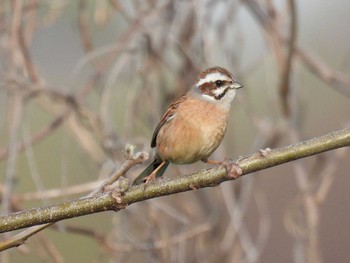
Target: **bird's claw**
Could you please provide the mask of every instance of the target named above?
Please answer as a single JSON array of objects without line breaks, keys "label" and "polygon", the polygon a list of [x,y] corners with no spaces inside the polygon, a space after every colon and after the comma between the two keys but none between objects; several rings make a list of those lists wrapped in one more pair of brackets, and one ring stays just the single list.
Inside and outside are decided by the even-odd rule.
[{"label": "bird's claw", "polygon": [[156,174],[152,172],[152,173],[144,178],[144,183],[146,184],[155,180],[156,178]]},{"label": "bird's claw", "polygon": [[237,164],[233,162],[228,162],[224,161],[223,164],[227,173],[227,175],[228,177],[236,179],[240,177],[241,176],[243,172],[240,166]]}]

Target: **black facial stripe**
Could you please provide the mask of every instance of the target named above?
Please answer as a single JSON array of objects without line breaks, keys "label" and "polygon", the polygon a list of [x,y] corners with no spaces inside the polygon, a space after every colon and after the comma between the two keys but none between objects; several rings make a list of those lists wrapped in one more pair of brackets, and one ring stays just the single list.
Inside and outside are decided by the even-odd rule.
[{"label": "black facial stripe", "polygon": [[217,95],[213,92],[218,88],[223,88],[223,86],[219,87],[217,85],[215,81],[207,82],[202,84],[198,87],[201,91],[204,94],[208,95],[212,97],[216,100],[219,100],[226,95],[226,94],[230,88],[229,84],[228,86],[229,81],[224,80],[224,85],[227,85],[227,87],[223,90],[221,94]]},{"label": "black facial stripe", "polygon": [[230,88],[231,87],[227,87],[222,93],[218,95],[214,95],[214,97],[216,100],[220,100],[224,95],[225,97],[225,95]]}]

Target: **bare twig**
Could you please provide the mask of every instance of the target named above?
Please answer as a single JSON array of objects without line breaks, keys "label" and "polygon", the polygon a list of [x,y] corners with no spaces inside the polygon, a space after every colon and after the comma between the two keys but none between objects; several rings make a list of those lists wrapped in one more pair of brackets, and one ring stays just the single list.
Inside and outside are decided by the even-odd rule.
[{"label": "bare twig", "polygon": [[[125,151],[126,159],[127,159],[123,166],[122,166],[116,171],[111,174],[97,189],[93,191],[89,194],[85,196],[85,198],[95,196],[102,193],[107,190],[108,187],[112,187],[112,183],[113,184],[132,167],[148,159],[148,154],[143,152],[134,153],[134,147],[131,145],[127,145]],[[8,239],[1,243],[4,250],[11,247],[18,246],[22,244],[31,236],[50,226],[56,222],[52,222],[39,226],[35,226],[23,232]],[[120,180],[119,185],[115,185],[114,191],[118,194],[122,194],[126,191],[129,186],[128,179],[124,180]]]},{"label": "bare twig", "polygon": [[[0,217],[0,232],[5,232],[40,224],[48,223],[70,218],[109,210],[118,211],[125,208],[130,204],[153,198],[206,187],[214,186],[226,181],[235,179],[231,174],[227,173],[225,167],[220,167],[185,176],[180,176],[172,180],[158,180],[153,183],[133,187],[124,193],[120,194],[112,191],[95,196],[62,203],[44,208],[39,208],[23,211]],[[268,156],[262,156],[261,153],[254,154],[238,162],[239,166],[242,171],[242,175],[250,173],[295,160],[338,148],[350,146],[350,128],[333,132],[323,136],[299,143],[269,151]]]}]

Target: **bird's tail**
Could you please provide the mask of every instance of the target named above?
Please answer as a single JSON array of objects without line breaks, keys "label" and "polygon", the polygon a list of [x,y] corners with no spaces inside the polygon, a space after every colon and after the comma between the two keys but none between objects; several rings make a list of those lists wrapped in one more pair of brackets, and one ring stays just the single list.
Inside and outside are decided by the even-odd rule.
[{"label": "bird's tail", "polygon": [[[133,185],[139,185],[143,183],[144,183],[144,178],[151,174],[151,173],[161,165],[163,161],[159,158],[155,158],[149,166],[147,166],[143,172],[133,181]],[[169,164],[169,162],[167,162],[157,171],[156,176],[156,178],[160,177],[163,175]]]}]

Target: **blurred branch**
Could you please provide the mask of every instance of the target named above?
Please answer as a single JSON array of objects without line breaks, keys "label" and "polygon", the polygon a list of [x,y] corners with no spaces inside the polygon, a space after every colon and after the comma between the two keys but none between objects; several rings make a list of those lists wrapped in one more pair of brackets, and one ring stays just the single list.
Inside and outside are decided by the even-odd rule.
[{"label": "blurred branch", "polygon": [[289,98],[290,88],[290,81],[292,74],[292,64],[295,52],[295,48],[297,39],[297,16],[296,5],[294,0],[288,0],[288,8],[290,11],[290,34],[287,46],[286,44],[287,52],[286,57],[282,68],[280,84],[279,85],[279,90],[281,98],[283,112],[285,116],[289,116],[291,111],[288,98]]},{"label": "blurred branch", "polygon": [[[296,58],[300,59],[308,69],[322,80],[332,86],[336,90],[345,96],[350,97],[350,77],[344,73],[335,71],[322,61],[312,54],[299,46],[295,46],[295,54]],[[248,7],[259,23],[266,32],[278,38],[281,43],[288,45],[288,39],[285,38],[277,27],[274,25],[269,16],[268,11],[265,10],[258,1],[254,0],[243,0],[242,2]]]},{"label": "blurred branch", "polygon": [[[63,122],[70,112],[69,110],[65,110],[62,114],[54,119],[54,120],[44,127],[30,138],[29,143],[30,145],[34,145],[44,139],[59,127]],[[10,147],[3,147],[5,148],[0,148],[0,161],[4,159],[8,156],[10,151]],[[28,145],[28,142],[18,142],[16,145],[15,151],[18,152],[25,150]]]},{"label": "blurred branch", "polygon": [[[180,176],[173,179],[162,179],[146,185],[135,186],[125,191],[117,187],[110,191],[102,193],[98,191],[98,194],[91,197],[84,198],[42,208],[37,208],[18,212],[0,217],[0,231],[1,233],[15,230],[40,224],[51,223],[66,219],[109,210],[118,211],[127,207],[128,205],[145,200],[200,188],[215,186],[225,181],[235,179],[226,173],[226,169],[221,166],[212,169],[189,175]],[[343,147],[350,146],[350,128],[341,130],[332,132],[326,135],[292,145],[271,150],[269,150],[265,156],[259,152],[236,162],[242,170],[242,175],[250,173],[324,152]],[[0,251],[4,249],[4,244],[0,242]]]},{"label": "blurred branch", "polygon": [[[26,103],[31,99],[42,94],[48,98],[52,98],[51,103],[55,99],[60,99],[60,101],[64,101],[65,108],[61,110],[61,112],[56,114],[54,119],[49,123],[34,134],[31,137],[27,142],[20,141],[16,143],[15,151],[18,152],[24,151],[28,146],[33,146],[48,137],[59,128],[72,113],[78,108],[82,108],[81,104],[84,99],[88,96],[91,91],[95,86],[101,75],[95,74],[91,79],[78,93],[77,95],[66,95],[57,91],[50,89],[45,86],[45,88],[33,88],[26,94],[24,99]],[[7,147],[0,148],[0,162],[6,158],[9,154],[10,149],[11,148]]]},{"label": "blurred branch", "polygon": [[101,234],[97,232],[90,228],[85,228],[74,226],[65,226],[65,230],[71,233],[83,235],[92,238],[95,242],[100,243],[102,247],[105,251],[109,253],[122,252],[143,251],[147,251],[151,249],[160,249],[178,244],[192,238],[196,236],[204,233],[210,231],[211,227],[209,223],[205,222],[186,231],[181,232],[173,236],[169,239],[159,240],[151,245],[148,243],[126,244],[122,243],[113,243],[109,241],[105,234]]},{"label": "blurred branch", "polygon": [[[127,144],[124,151],[124,156],[126,160],[124,164],[119,168],[115,171],[107,178],[93,191],[89,194],[81,198],[82,199],[95,196],[103,193],[113,189],[115,194],[124,192],[128,189],[129,185],[129,180],[121,177],[126,174],[129,169],[134,166],[143,162],[148,159],[148,153],[144,152],[134,152],[135,146]],[[9,248],[19,246],[25,242],[28,238],[50,226],[54,224],[55,220],[50,222],[42,225],[37,225],[22,232],[0,243],[0,252]]]},{"label": "blurred branch", "polygon": [[297,54],[298,58],[302,60],[307,68],[317,76],[321,78],[325,82],[333,87],[340,93],[345,96],[350,97],[350,77],[346,74],[332,70],[328,65],[324,63],[318,58],[309,53],[305,49],[297,48]]}]

